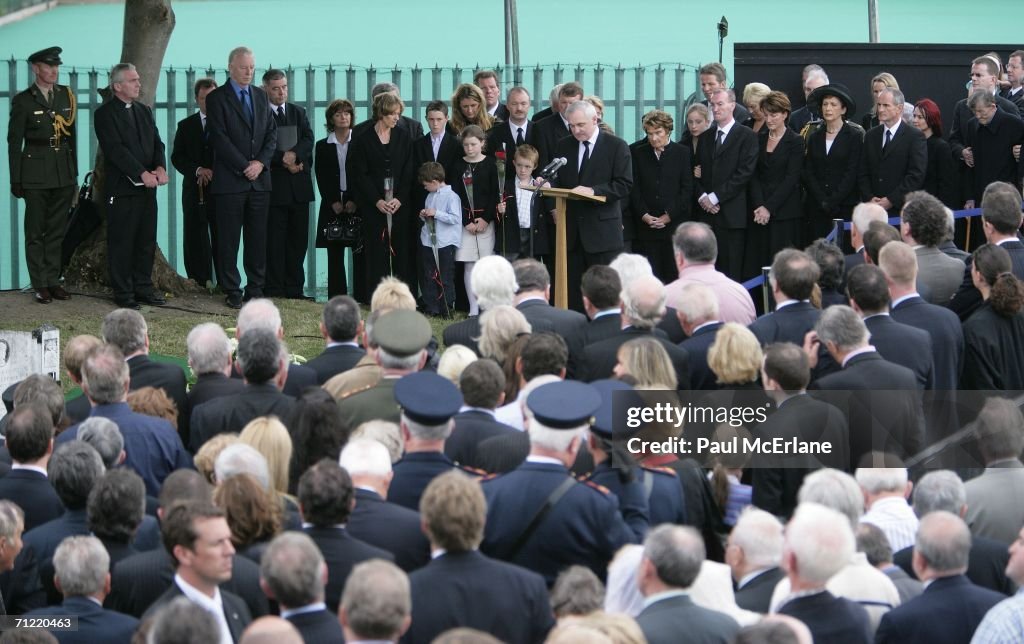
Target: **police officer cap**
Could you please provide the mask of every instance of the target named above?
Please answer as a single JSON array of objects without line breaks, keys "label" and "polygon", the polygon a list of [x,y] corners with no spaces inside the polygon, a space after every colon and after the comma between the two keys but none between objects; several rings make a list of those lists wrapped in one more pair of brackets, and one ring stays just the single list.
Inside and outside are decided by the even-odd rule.
[{"label": "police officer cap", "polygon": [[371,340],[390,355],[398,357],[405,357],[413,355],[426,348],[432,336],[432,331],[429,323],[423,315],[415,311],[403,310],[393,310],[383,315],[372,325]]},{"label": "police officer cap", "polygon": [[593,416],[601,404],[601,397],[591,385],[575,381],[559,381],[540,386],[528,395],[527,405],[534,417],[540,424],[552,429],[574,429],[593,422]]},{"label": "police officer cap", "polygon": [[463,396],[451,381],[432,372],[416,372],[404,376],[395,383],[394,396],[396,401],[402,409],[404,415],[413,421],[425,425],[434,426],[443,424],[458,412],[463,402]]},{"label": "police officer cap", "polygon": [[62,52],[62,48],[54,46],[54,47],[45,48],[30,55],[27,62],[34,63],[41,63],[49,65],[61,65],[62,61],[60,55]]},{"label": "police officer cap", "polygon": [[[624,420],[623,407],[641,407],[645,405],[633,387],[621,381],[609,379],[603,379],[590,383],[600,396],[601,400],[600,406],[594,415],[594,420],[591,430],[594,434],[604,439],[611,440],[616,429],[615,424],[616,417],[613,412],[613,403],[619,401],[619,421]],[[621,421],[618,428],[618,437],[623,438],[634,434],[640,429],[629,429]],[[615,392],[629,392],[622,395],[615,396]]]}]

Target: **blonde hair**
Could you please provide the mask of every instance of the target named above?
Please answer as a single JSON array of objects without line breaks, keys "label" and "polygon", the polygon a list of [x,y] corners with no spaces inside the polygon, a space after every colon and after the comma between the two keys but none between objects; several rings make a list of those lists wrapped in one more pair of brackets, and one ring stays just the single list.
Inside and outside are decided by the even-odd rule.
[{"label": "blonde hair", "polygon": [[743,92],[742,99],[743,104],[745,105],[751,102],[754,102],[759,105],[762,100],[772,91],[769,86],[765,84],[757,82],[753,82],[746,85]]},{"label": "blonde hair", "polygon": [[458,387],[462,372],[467,366],[478,359],[476,353],[464,345],[454,345],[449,347],[441,354],[437,369],[437,374],[449,380]]},{"label": "blonde hair", "polygon": [[415,298],[408,285],[397,278],[388,276],[382,279],[373,292],[370,305],[371,312],[384,309],[391,310],[416,310]]},{"label": "blonde hair", "polygon": [[668,353],[658,340],[652,337],[642,337],[628,341],[620,347],[619,352],[623,365],[627,371],[636,381],[635,387],[639,389],[664,388],[675,390],[678,386],[677,376]]},{"label": "blonde hair", "polygon": [[196,453],[193,460],[196,468],[206,481],[212,485],[216,485],[215,468],[215,462],[219,454],[227,447],[239,442],[239,435],[236,433],[223,433],[215,436],[206,441]]},{"label": "blonde hair", "polygon": [[492,358],[500,364],[504,363],[507,351],[512,344],[520,335],[532,332],[532,327],[521,312],[513,306],[507,305],[500,305],[493,308],[485,310],[480,317],[481,336],[479,342],[481,355]]},{"label": "blonde hair", "polygon": [[763,354],[759,341],[750,330],[739,324],[731,322],[723,325],[716,334],[715,340],[709,348],[707,356],[709,366],[716,376],[718,384],[739,384],[751,382],[757,379],[763,359]]},{"label": "blonde hair", "polygon": [[286,428],[276,416],[263,416],[252,420],[243,428],[238,441],[254,448],[266,458],[270,475],[271,486],[278,492],[284,494],[288,493],[289,469],[293,448],[291,438]]}]

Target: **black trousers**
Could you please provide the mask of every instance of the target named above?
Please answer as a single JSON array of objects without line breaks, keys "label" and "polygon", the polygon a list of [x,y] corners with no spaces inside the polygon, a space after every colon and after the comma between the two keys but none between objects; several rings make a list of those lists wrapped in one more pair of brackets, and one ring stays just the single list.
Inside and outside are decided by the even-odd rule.
[{"label": "black trousers", "polygon": [[243,264],[247,280],[245,291],[248,297],[262,297],[265,282],[267,221],[270,192],[249,191],[240,193],[217,195],[216,223],[217,229],[218,283],[227,295],[241,294],[241,284],[237,264],[239,245],[244,233],[244,251]]},{"label": "black trousers", "polygon": [[747,234],[747,230],[743,228],[728,228],[724,226],[713,226],[713,231],[716,236],[719,251],[716,263],[716,268],[734,280],[741,281],[745,279],[743,275],[744,263],[744,256]]},{"label": "black trousers", "polygon": [[632,243],[632,252],[642,255],[648,258],[655,276],[664,283],[668,284],[678,278],[678,271],[675,260],[674,248],[670,236],[663,239],[634,239]]},{"label": "black trousers", "polygon": [[107,248],[109,275],[115,301],[121,303],[133,300],[136,295],[148,296],[153,294],[152,272],[156,243],[157,202],[155,189],[146,189],[143,193],[107,198]]},{"label": "black trousers", "polygon": [[183,191],[182,200],[183,222],[183,252],[184,264],[187,277],[194,280],[202,287],[216,275],[212,269],[217,259],[215,252],[217,241],[215,214],[213,199],[207,186],[204,191],[202,204],[199,200],[199,194],[197,190]]},{"label": "black trousers", "polygon": [[326,248],[327,260],[327,279],[328,299],[337,295],[348,295],[346,269],[344,260],[346,248],[332,244],[328,244]]},{"label": "black trousers", "polygon": [[455,255],[457,250],[455,246],[446,246],[438,249],[438,255],[439,267],[435,264],[432,247],[419,246],[420,270],[420,283],[424,312],[430,315],[451,315],[455,305]]},{"label": "black trousers", "polygon": [[583,312],[582,293],[580,287],[583,273],[592,266],[599,265],[607,265],[623,252],[622,249],[592,253],[585,252],[578,241],[576,247],[568,252],[567,265],[568,309]]},{"label": "black trousers", "polygon": [[305,278],[304,262],[308,246],[309,232],[309,203],[286,205],[270,205],[267,226],[265,295],[269,297],[302,297]]}]

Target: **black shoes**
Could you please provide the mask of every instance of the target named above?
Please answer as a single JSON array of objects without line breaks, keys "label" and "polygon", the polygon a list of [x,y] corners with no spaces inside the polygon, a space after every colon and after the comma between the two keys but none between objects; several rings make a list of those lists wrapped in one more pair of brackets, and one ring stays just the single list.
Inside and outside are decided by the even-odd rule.
[{"label": "black shoes", "polygon": [[138,303],[156,306],[164,306],[166,303],[166,299],[161,295],[156,292],[145,295],[136,295],[136,300]]},{"label": "black shoes", "polygon": [[225,304],[230,308],[235,309],[240,309],[243,302],[241,294],[236,293],[227,295],[225,300]]}]

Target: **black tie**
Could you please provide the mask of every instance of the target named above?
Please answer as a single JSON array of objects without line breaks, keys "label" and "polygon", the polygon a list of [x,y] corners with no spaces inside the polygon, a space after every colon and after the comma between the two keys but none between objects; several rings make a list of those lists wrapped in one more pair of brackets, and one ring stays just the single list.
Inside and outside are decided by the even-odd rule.
[{"label": "black tie", "polygon": [[891,130],[886,129],[885,136],[883,147],[883,149],[888,146],[891,141],[892,135]]},{"label": "black tie", "polygon": [[518,146],[523,144],[524,142],[523,132],[523,128],[519,127],[517,128],[516,145]]},{"label": "black tie", "polygon": [[278,106],[276,113],[277,119],[279,124],[283,124],[285,116],[283,106]]},{"label": "black tie", "polygon": [[715,155],[717,156],[723,144],[724,134],[723,130],[719,129],[717,132],[715,144]]},{"label": "black tie", "polygon": [[583,141],[584,149],[582,159],[580,163],[578,175],[582,176],[584,170],[589,160],[590,156],[590,141]]},{"label": "black tie", "polygon": [[47,102],[50,107],[54,106],[53,105],[54,99],[54,93],[52,88],[47,91]]}]

